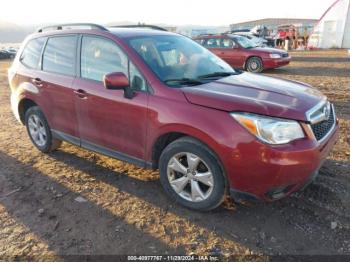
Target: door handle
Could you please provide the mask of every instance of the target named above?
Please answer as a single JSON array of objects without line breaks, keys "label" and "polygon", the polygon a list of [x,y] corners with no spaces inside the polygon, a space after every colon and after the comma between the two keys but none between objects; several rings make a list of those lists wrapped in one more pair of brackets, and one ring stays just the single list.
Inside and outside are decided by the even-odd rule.
[{"label": "door handle", "polygon": [[39,78],[33,78],[32,81],[32,83],[36,85],[37,86],[42,86],[42,80]]},{"label": "door handle", "polygon": [[74,90],[74,92],[78,97],[82,99],[86,99],[87,97],[87,92],[81,89],[77,89],[79,90]]}]

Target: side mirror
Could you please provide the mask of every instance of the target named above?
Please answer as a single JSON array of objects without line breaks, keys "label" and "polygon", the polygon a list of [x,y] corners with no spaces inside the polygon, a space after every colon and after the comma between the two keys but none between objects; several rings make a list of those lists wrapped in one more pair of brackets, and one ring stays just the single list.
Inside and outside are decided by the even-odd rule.
[{"label": "side mirror", "polygon": [[129,81],[125,74],[120,72],[113,72],[115,73],[110,73],[105,75],[103,80],[105,88],[111,90],[124,90],[124,95],[125,97],[130,99],[132,98],[134,94],[131,88],[130,87]]},{"label": "side mirror", "polygon": [[110,73],[105,75],[104,78],[104,85],[106,89],[115,90],[125,89],[125,88],[129,87],[129,81],[125,74],[120,72],[113,72],[115,73]]}]

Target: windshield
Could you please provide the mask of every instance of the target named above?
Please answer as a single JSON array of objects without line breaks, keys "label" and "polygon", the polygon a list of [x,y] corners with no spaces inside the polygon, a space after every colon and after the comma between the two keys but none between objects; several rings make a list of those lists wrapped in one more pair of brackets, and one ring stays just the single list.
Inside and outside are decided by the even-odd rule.
[{"label": "windshield", "polygon": [[225,62],[200,45],[194,41],[186,37],[178,35],[166,35],[156,36],[152,36],[132,38],[128,40],[130,46],[141,56],[144,61],[161,80],[169,86],[178,87],[189,85],[197,85],[223,77],[231,74],[235,74],[235,71]]},{"label": "windshield", "polygon": [[246,48],[252,48],[257,47],[257,44],[245,37],[239,36],[235,36],[236,41],[238,42],[241,47]]}]

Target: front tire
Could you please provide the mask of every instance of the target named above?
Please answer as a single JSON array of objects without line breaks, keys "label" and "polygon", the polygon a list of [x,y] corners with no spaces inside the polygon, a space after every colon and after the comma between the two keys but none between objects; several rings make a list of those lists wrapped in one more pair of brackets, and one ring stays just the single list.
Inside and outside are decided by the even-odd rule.
[{"label": "front tire", "polygon": [[167,194],[175,201],[187,207],[195,210],[206,211],[214,209],[222,203],[226,194],[226,182],[222,167],[214,153],[206,146],[197,140],[189,137],[183,137],[173,142],[166,147],[162,153],[159,161],[160,179],[163,187]]},{"label": "front tire", "polygon": [[45,117],[39,106],[35,106],[28,109],[25,114],[25,123],[27,130],[29,136],[32,142],[41,152],[46,153],[51,152],[55,150],[61,145],[61,141],[53,138],[51,130]]},{"label": "front tire", "polygon": [[263,68],[263,63],[261,59],[262,58],[256,57],[252,57],[247,60],[246,65],[245,67],[248,72],[257,73],[259,73],[263,71],[264,67]]}]

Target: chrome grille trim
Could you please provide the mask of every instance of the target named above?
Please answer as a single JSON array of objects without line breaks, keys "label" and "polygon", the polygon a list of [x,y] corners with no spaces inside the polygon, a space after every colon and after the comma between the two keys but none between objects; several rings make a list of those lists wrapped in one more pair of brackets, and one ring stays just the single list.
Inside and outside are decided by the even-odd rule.
[{"label": "chrome grille trim", "polygon": [[311,124],[315,124],[319,122],[321,122],[327,119],[324,113],[324,110],[325,106],[330,107],[331,104],[325,99],[324,99],[321,101],[316,105],[305,113],[307,121],[311,123]]},{"label": "chrome grille trim", "polygon": [[[336,113],[333,104],[330,104],[333,115],[333,123],[332,125],[326,133],[322,138],[318,140],[317,139],[315,135],[313,130],[312,125],[315,125],[313,124],[309,124],[308,126],[310,130],[314,136],[315,140],[319,143],[321,143],[329,138],[329,137],[333,132],[335,128],[337,123],[336,122]],[[318,122],[314,124],[318,124],[320,122]],[[326,120],[328,120],[327,118]]]}]

